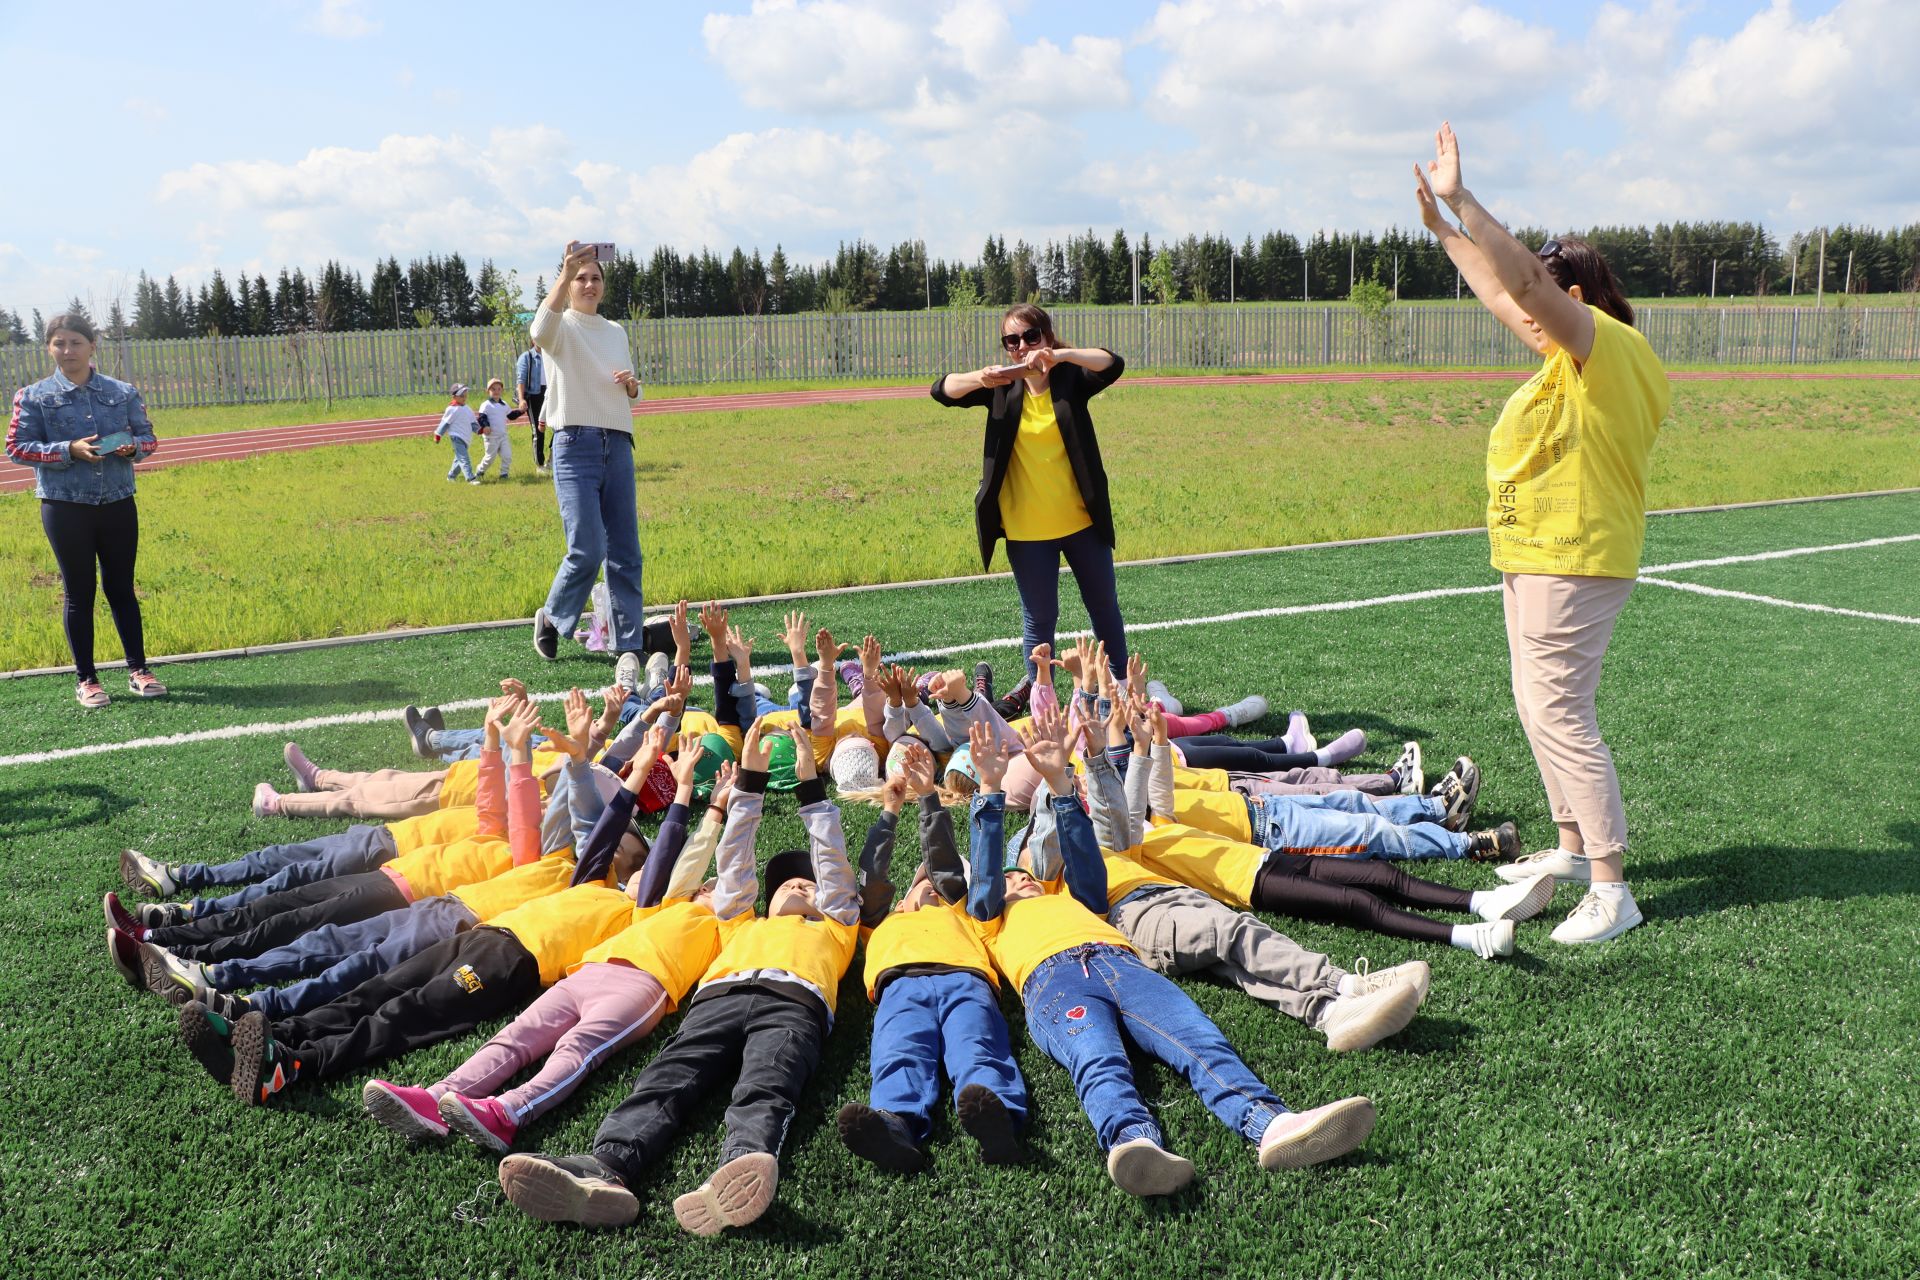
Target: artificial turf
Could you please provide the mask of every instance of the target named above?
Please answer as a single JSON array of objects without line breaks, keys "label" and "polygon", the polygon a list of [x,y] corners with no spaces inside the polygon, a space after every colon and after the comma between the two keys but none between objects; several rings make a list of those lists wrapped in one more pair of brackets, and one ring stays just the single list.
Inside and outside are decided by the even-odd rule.
[{"label": "artificial turf", "polygon": [[[1633,839],[1628,868],[1648,924],[1607,947],[1561,949],[1545,933],[1574,903],[1568,888],[1503,962],[1323,925],[1276,922],[1335,961],[1429,959],[1436,973],[1424,1015],[1403,1035],[1364,1055],[1329,1055],[1318,1036],[1230,989],[1185,982],[1257,1071],[1297,1106],[1364,1091],[1380,1104],[1380,1126],[1357,1156],[1302,1173],[1264,1174],[1176,1076],[1153,1064],[1139,1074],[1172,1145],[1200,1166],[1193,1189],[1161,1203],[1137,1203],[1110,1185],[1063,1071],[1033,1048],[1010,1001],[1016,1048],[1034,1095],[1033,1160],[1017,1169],[987,1168],[949,1117],[937,1125],[931,1172],[903,1181],[853,1160],[833,1136],[832,1113],[864,1094],[871,1011],[854,977],[842,987],[837,1029],[790,1138],[777,1203],[761,1224],[713,1242],[683,1236],[666,1205],[716,1162],[724,1089],[697,1110],[683,1143],[642,1186],[639,1226],[605,1235],[539,1225],[502,1202],[491,1160],[466,1143],[410,1150],[363,1116],[357,1094],[369,1075],[431,1081],[482,1042],[478,1033],[247,1111],[207,1080],[178,1043],[170,1006],[130,992],[104,961],[98,903],[124,845],[170,860],[218,857],[339,825],[252,818],[245,802],[256,780],[284,780],[278,733],[0,767],[0,835],[11,875],[0,909],[0,1210],[14,1275],[1196,1275],[1908,1275],[1920,1270],[1920,1093],[1910,1064],[1920,1012],[1920,754],[1908,718],[1920,695],[1920,627],[1641,586],[1619,624],[1601,692],[1601,720],[1619,761]],[[1492,583],[1481,538],[1451,537],[1123,570],[1120,591],[1139,648],[1191,707],[1265,692],[1276,713],[1303,706],[1322,733],[1364,726],[1379,764],[1417,737],[1435,764],[1470,751],[1486,770],[1482,816],[1515,819],[1534,846],[1550,838],[1544,799],[1512,711],[1497,596],[1480,593],[1152,630],[1139,624]],[[542,667],[518,630],[172,667],[168,700],[80,712],[63,677],[0,682],[0,757],[231,725],[269,723],[473,697],[506,673],[545,689],[605,682],[606,663],[574,654]],[[1647,565],[1920,532],[1920,497],[1907,496],[1653,519]],[[1017,632],[1012,585],[1001,581],[821,598],[810,609],[840,634],[877,633],[892,651],[997,641]],[[1920,542],[1662,575],[1807,603],[1917,615]],[[674,1024],[670,1021],[523,1136],[528,1148],[577,1151]],[[411,764],[398,723],[315,727],[296,736],[316,760],[353,768]],[[771,805],[763,854],[800,839],[790,799]],[[1486,867],[1424,864],[1413,871],[1472,888],[1496,883]],[[770,649],[778,607],[737,611]],[[1011,680],[1017,651],[1007,643],[980,652]],[[846,824],[856,849],[869,815],[850,805]]]}]

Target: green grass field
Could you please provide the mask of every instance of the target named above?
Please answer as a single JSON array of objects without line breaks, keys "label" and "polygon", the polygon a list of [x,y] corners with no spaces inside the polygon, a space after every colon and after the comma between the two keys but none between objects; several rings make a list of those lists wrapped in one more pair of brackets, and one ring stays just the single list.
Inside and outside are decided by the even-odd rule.
[{"label": "green grass field", "polygon": [[[513,482],[473,488],[443,482],[449,449],[424,437],[158,470],[141,477],[143,540],[139,573],[150,653],[182,653],[403,627],[529,616],[543,599],[562,548],[551,484],[534,476],[524,447]],[[1502,383],[1118,387],[1103,397],[1097,415],[1120,528],[1120,556],[1130,559],[1472,526],[1483,522],[1485,437],[1509,389]],[[969,513],[978,471],[979,415],[945,412],[920,400],[678,415],[641,423],[639,497],[650,599],[726,597],[979,573]],[[1663,508],[1920,485],[1910,384],[1872,381],[1676,382],[1673,413],[1655,452],[1649,502]],[[65,663],[57,580],[30,494],[0,495],[0,670]],[[103,660],[119,652],[102,600],[98,636]]]},{"label": "green grass field", "polygon": [[[1648,924],[1615,944],[1573,951],[1547,941],[1571,889],[1501,963],[1322,925],[1276,922],[1335,961],[1429,959],[1436,973],[1424,1014],[1405,1034],[1364,1055],[1331,1056],[1318,1037],[1232,990],[1186,983],[1256,1070],[1297,1106],[1364,1091],[1380,1104],[1380,1127],[1357,1156],[1308,1172],[1268,1176],[1172,1074],[1143,1065],[1143,1085],[1174,1146],[1200,1166],[1194,1188],[1164,1203],[1139,1204],[1110,1186],[1063,1071],[1013,1032],[1036,1105],[1030,1164],[987,1169],[949,1119],[938,1125],[931,1172],[903,1181],[854,1161],[833,1136],[832,1114],[865,1092],[871,1013],[854,980],[842,987],[838,1027],[786,1149],[779,1200],[760,1225],[713,1243],[681,1235],[667,1205],[715,1163],[721,1098],[702,1105],[675,1154],[641,1187],[638,1227],[604,1236],[540,1225],[502,1203],[492,1161],[467,1144],[408,1151],[360,1112],[361,1074],[297,1089],[285,1104],[244,1112],[178,1046],[171,1007],[129,991],[104,961],[98,903],[125,845],[168,859],[216,858],[329,828],[250,816],[251,784],[284,777],[279,744],[293,735],[322,763],[411,766],[396,708],[477,696],[511,672],[546,690],[605,682],[608,665],[577,652],[541,667],[518,630],[172,667],[169,700],[80,712],[63,677],[0,682],[0,830],[11,874],[0,908],[1,1204],[12,1276],[599,1276],[710,1275],[1904,1276],[1920,1272],[1920,1093],[1911,1064],[1920,1015],[1920,751],[1909,720],[1920,697],[1920,541],[1668,572],[1672,563],[1916,535],[1920,497],[1900,496],[1653,519],[1645,562],[1660,577],[1771,598],[1769,603],[1642,585],[1619,624],[1601,693],[1601,719],[1619,761],[1634,839],[1628,866]],[[1300,705],[1322,732],[1364,726],[1376,764],[1416,737],[1435,761],[1470,751],[1486,770],[1482,817],[1516,820],[1536,846],[1552,829],[1509,696],[1498,600],[1488,592],[1216,621],[1216,616],[1492,584],[1481,537],[1461,536],[1123,570],[1120,589],[1137,644],[1190,706],[1265,692],[1280,716]],[[809,607],[840,633],[877,632],[893,651],[973,643],[1007,680],[1017,660],[1015,594],[1000,581],[822,597]],[[581,1150],[672,1021],[523,1136],[529,1149]],[[378,1069],[405,1082],[433,1080],[483,1041],[475,1034]],[[238,734],[29,764],[18,755],[236,727]],[[770,805],[763,854],[800,838],[790,799]],[[1495,884],[1491,870],[1467,864],[1416,869],[1464,887]],[[766,647],[777,608],[738,611]],[[1903,615],[1904,623],[1808,611],[1777,602]],[[281,724],[386,711],[380,723]],[[868,816],[850,809],[846,825],[856,847]]]}]

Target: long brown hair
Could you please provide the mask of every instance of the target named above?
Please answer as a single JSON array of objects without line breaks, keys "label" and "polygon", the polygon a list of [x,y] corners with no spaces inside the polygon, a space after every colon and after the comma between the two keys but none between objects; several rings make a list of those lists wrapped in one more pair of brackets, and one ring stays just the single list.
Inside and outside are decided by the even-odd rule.
[{"label": "long brown hair", "polygon": [[44,332],[50,338],[53,333],[60,331],[68,331],[84,338],[91,344],[98,345],[99,335],[97,329],[87,317],[78,313],[64,312],[52,317],[44,326]]},{"label": "long brown hair", "polygon": [[1046,345],[1050,348],[1057,348],[1061,345],[1054,332],[1051,318],[1045,310],[1033,303],[1021,303],[1008,308],[1003,315],[1002,326],[1003,333],[1008,320],[1017,320],[1023,328],[1034,327],[1040,330]]},{"label": "long brown hair", "polygon": [[1590,243],[1576,236],[1561,236],[1550,242],[1558,244],[1558,252],[1544,258],[1543,263],[1554,280],[1564,291],[1577,284],[1581,288],[1583,300],[1631,327],[1635,322],[1634,311],[1618,284],[1606,260]]}]

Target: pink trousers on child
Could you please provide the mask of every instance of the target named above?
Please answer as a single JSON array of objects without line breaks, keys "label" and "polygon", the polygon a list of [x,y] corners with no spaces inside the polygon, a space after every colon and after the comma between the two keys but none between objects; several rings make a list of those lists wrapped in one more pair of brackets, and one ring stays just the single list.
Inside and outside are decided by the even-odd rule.
[{"label": "pink trousers on child", "polygon": [[657,978],[629,964],[589,963],[552,987],[457,1069],[427,1089],[436,1098],[452,1091],[474,1099],[488,1096],[543,1054],[547,1059],[538,1072],[520,1087],[498,1094],[497,1100],[517,1124],[526,1124],[565,1100],[608,1055],[648,1035],[666,1013],[667,996]]},{"label": "pink trousers on child", "polygon": [[311,793],[283,793],[278,800],[279,813],[291,817],[347,818],[386,821],[418,816],[435,810],[446,771],[381,770],[369,773],[354,773],[320,769],[315,774],[316,791]]}]

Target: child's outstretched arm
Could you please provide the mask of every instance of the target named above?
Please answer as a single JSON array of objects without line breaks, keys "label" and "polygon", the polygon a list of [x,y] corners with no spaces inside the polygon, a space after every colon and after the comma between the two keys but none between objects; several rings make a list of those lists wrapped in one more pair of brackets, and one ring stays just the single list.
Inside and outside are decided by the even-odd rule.
[{"label": "child's outstretched arm", "polygon": [[880,683],[882,650],[880,643],[872,634],[864,637],[858,651],[862,675],[861,701],[867,734],[890,741],[884,737],[886,699]]},{"label": "child's outstretched arm", "polygon": [[705,815],[676,862],[670,880],[662,896],[662,901],[689,898],[700,888],[720,840],[739,767],[734,762],[724,762],[715,775],[715,788]]},{"label": "child's outstretched arm", "polygon": [[809,728],[822,735],[831,735],[837,722],[839,706],[835,664],[846,647],[836,642],[830,630],[823,627],[816,632],[815,639],[817,657],[814,666],[813,686],[810,692],[811,712]]},{"label": "child's outstretched arm", "polygon": [[[634,880],[632,888],[636,904],[643,907],[658,905],[663,900],[669,880],[688,841],[687,821],[694,788],[694,772],[705,753],[704,745],[697,740],[683,748],[669,763],[676,782],[675,795],[649,848],[646,862]],[[656,729],[660,749],[665,749],[667,736],[664,730]]]},{"label": "child's outstretched arm", "polygon": [[539,785],[532,773],[530,743],[532,731],[537,723],[538,712],[530,701],[513,703],[512,713],[501,731],[514,757],[506,769],[505,803],[505,829],[513,866],[523,865],[537,860],[542,854],[540,826],[541,807]]},{"label": "child's outstretched arm", "polygon": [[763,740],[764,721],[756,721],[744,739],[734,790],[729,802],[727,822],[718,847],[719,880],[713,899],[713,912],[721,921],[753,913],[758,889],[754,848],[768,780],[769,752]]},{"label": "child's outstretched arm", "polygon": [[817,764],[810,735],[802,731],[791,735],[795,745],[796,800],[800,803],[799,815],[807,830],[816,885],[815,905],[825,917],[843,925],[856,925],[860,917],[860,902],[853,871],[847,860],[840,810],[826,798],[825,783],[817,776]]},{"label": "child's outstretched arm", "polygon": [[793,679],[799,693],[797,702],[799,720],[802,727],[810,729],[812,724],[811,705],[814,671],[806,656],[807,617],[803,611],[794,610],[785,613],[781,635],[789,653]]},{"label": "child's outstretched arm", "polygon": [[1153,739],[1150,760],[1149,807],[1151,812],[1166,820],[1174,819],[1176,802],[1173,753],[1165,711],[1156,703],[1150,703]]},{"label": "child's outstretched arm", "polygon": [[636,756],[634,766],[624,783],[602,809],[585,841],[576,847],[576,866],[570,883],[577,885],[598,882],[607,877],[615,862],[623,836],[629,831],[639,791],[664,746],[665,735],[657,730],[651,732]]},{"label": "child's outstretched arm", "polygon": [[967,897],[968,914],[978,921],[992,921],[1001,915],[1005,902],[1004,859],[1005,855],[1004,800],[1001,787],[1008,755],[984,725],[975,725],[969,730],[969,744],[980,786],[970,803],[970,881]]},{"label": "child's outstretched arm", "polygon": [[502,758],[502,726],[520,704],[511,698],[504,697],[491,700],[484,723],[482,749],[477,765],[476,790],[476,830],[480,836],[505,837],[508,832],[506,769]]},{"label": "child's outstretched arm", "polygon": [[867,929],[875,928],[885,919],[891,908],[895,891],[890,872],[896,844],[898,819],[908,791],[906,781],[899,776],[888,780],[882,790],[882,810],[869,827],[860,858],[857,877],[860,902],[860,924]]},{"label": "child's outstretched arm", "polygon": [[917,744],[909,748],[901,775],[911,792],[919,799],[921,848],[928,875],[942,900],[951,904],[964,900],[967,892],[967,875],[958,853],[951,814],[942,802],[937,790],[935,762],[930,751]]}]

